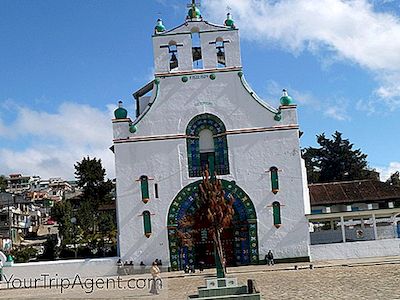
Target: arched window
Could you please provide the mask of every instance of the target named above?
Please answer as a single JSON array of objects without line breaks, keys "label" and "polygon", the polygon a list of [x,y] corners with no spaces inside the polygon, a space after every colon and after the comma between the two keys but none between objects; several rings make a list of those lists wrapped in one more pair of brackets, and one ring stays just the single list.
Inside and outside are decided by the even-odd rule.
[{"label": "arched window", "polygon": [[151,225],[151,215],[149,211],[144,211],[142,214],[143,218],[144,234],[148,239],[150,237],[152,232]]},{"label": "arched window", "polygon": [[188,137],[187,140],[188,167],[189,171],[189,177],[202,177],[202,172],[207,166],[211,174],[215,172],[219,175],[229,174],[228,148],[225,125],[223,123],[218,117],[210,114],[201,114],[192,119],[189,123],[187,127],[186,133]]},{"label": "arched window", "polygon": [[148,177],[146,175],[142,175],[140,178],[141,190],[142,200],[145,204],[146,203],[149,201],[149,192]]},{"label": "arched window", "polygon": [[225,50],[224,46],[224,42],[222,38],[217,38],[216,41],[217,62],[217,68],[222,68],[226,67]]},{"label": "arched window", "polygon": [[279,185],[278,168],[276,167],[272,167],[270,168],[271,182],[271,190],[275,195],[279,190]]},{"label": "arched window", "polygon": [[201,47],[201,43],[199,29],[195,26],[192,30],[191,36],[192,42],[192,49],[193,65],[193,69],[201,69],[203,68],[203,64]]},{"label": "arched window", "polygon": [[178,52],[177,45],[175,41],[170,41],[168,47],[170,57],[169,64],[170,71],[178,70]]},{"label": "arched window", "polygon": [[281,226],[281,210],[280,208],[281,206],[279,202],[276,201],[272,203],[273,213],[273,222],[275,227],[278,228]]}]

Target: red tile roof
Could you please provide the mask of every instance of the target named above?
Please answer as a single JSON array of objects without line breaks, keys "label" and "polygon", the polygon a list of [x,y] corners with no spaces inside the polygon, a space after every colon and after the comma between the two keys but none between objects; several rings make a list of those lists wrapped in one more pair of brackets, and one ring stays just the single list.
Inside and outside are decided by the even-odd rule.
[{"label": "red tile roof", "polygon": [[400,187],[391,185],[387,183],[375,180],[360,180],[356,181],[336,182],[329,183],[309,184],[310,201],[312,206],[315,205],[343,204],[361,202],[370,202],[382,200],[400,200]]}]

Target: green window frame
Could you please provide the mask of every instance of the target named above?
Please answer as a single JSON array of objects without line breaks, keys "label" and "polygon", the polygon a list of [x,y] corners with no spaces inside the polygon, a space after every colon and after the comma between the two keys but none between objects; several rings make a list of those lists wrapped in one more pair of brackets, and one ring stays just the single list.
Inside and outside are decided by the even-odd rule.
[{"label": "green window frame", "polygon": [[144,234],[148,239],[150,237],[152,233],[151,222],[151,215],[149,211],[144,211],[142,214],[143,218]]},{"label": "green window frame", "polygon": [[208,158],[209,170],[213,169],[217,175],[223,175],[230,174],[229,165],[228,145],[225,125],[217,116],[205,113],[195,116],[189,123],[186,130],[187,140],[187,149],[188,165],[189,177],[202,177],[203,168],[201,158],[199,143],[199,135],[201,130],[208,129],[213,133],[214,145],[214,154]]},{"label": "green window frame", "polygon": [[279,189],[279,183],[278,168],[274,166],[270,168],[271,182],[271,190],[274,194],[278,193]]},{"label": "green window frame", "polygon": [[142,201],[145,203],[147,203],[148,202],[150,197],[149,196],[149,187],[148,180],[149,180],[148,176],[144,175],[143,174],[140,178],[141,190]]},{"label": "green window frame", "polygon": [[272,203],[273,213],[273,222],[275,227],[278,228],[281,226],[281,206],[279,202],[276,201]]}]

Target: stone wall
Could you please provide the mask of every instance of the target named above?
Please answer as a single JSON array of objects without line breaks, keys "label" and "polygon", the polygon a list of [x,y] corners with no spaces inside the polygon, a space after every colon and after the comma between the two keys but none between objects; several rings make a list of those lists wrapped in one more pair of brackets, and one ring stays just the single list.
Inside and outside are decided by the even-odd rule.
[{"label": "stone wall", "polygon": [[81,278],[85,278],[89,277],[93,278],[107,276],[117,276],[117,267],[116,263],[118,259],[117,257],[111,257],[109,258],[83,259],[64,260],[40,262],[20,263],[14,263],[12,266],[3,268],[3,274],[5,275],[5,279],[16,278],[23,280],[24,279],[36,279],[34,278],[43,279],[47,274],[49,278],[74,278],[78,274]]},{"label": "stone wall", "polygon": [[313,261],[325,260],[342,259],[349,259],[371,257],[394,256],[400,255],[400,239],[386,239],[384,240],[368,241],[345,243],[325,244],[321,245],[310,245],[311,259]]}]

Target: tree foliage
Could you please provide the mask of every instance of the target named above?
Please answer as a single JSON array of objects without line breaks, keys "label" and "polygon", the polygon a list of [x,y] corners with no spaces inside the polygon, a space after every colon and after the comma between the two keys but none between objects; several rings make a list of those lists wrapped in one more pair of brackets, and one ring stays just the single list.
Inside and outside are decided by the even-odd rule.
[{"label": "tree foliage", "polygon": [[4,175],[0,175],[0,192],[5,191],[7,187],[7,180],[5,176]]},{"label": "tree foliage", "polygon": [[24,263],[28,262],[32,259],[35,259],[37,256],[38,250],[37,250],[32,247],[21,247],[17,248],[14,248],[11,252],[11,254],[14,258],[15,256],[15,262],[18,263]]},{"label": "tree foliage", "polygon": [[62,244],[72,243],[73,237],[73,233],[71,219],[73,216],[73,209],[70,201],[66,200],[59,202],[55,203],[51,210],[51,216],[58,224],[58,228],[61,238]]},{"label": "tree foliage", "polygon": [[[75,165],[75,173],[78,185],[81,189],[82,193],[79,197],[78,202],[74,199],[74,206],[70,200],[65,200],[56,204],[52,210],[52,216],[60,225],[60,233],[63,238],[63,245],[72,243],[85,244],[92,252],[103,253],[105,243],[116,244],[116,218],[114,213],[102,211],[99,209],[102,205],[112,203],[112,191],[114,187],[111,181],[105,179],[106,172],[101,163],[100,159],[86,157]],[[71,217],[76,217],[76,225],[71,223]]]},{"label": "tree foliage", "polygon": [[309,183],[328,182],[352,180],[373,179],[377,179],[377,174],[374,170],[370,170],[366,159],[367,155],[362,153],[360,149],[353,149],[353,144],[347,139],[342,139],[342,133],[337,131],[332,135],[332,139],[327,138],[324,133],[317,135],[317,141],[320,146],[319,148],[310,147],[303,149],[303,157],[305,161],[307,171],[307,175]]},{"label": "tree foliage", "polygon": [[388,180],[386,182],[390,184],[391,185],[400,187],[400,172],[398,171],[396,171],[396,172],[392,174]]}]

